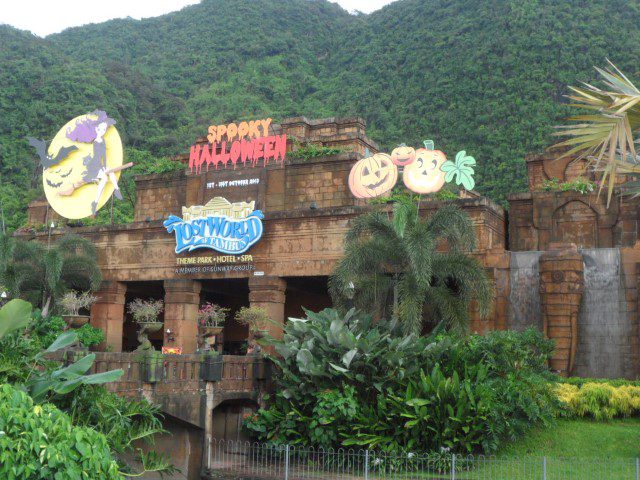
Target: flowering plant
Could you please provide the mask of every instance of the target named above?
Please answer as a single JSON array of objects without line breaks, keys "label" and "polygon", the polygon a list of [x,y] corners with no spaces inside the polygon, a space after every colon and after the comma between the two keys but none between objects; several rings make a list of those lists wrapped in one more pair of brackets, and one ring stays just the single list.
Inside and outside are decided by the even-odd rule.
[{"label": "flowering plant", "polygon": [[76,316],[79,314],[79,310],[90,308],[97,300],[96,296],[92,296],[90,292],[86,292],[78,293],[74,291],[68,291],[59,301],[61,308],[69,315]]},{"label": "flowering plant", "polygon": [[138,323],[150,323],[157,322],[158,315],[163,311],[163,300],[144,300],[140,298],[135,298],[128,306],[128,312],[132,315],[135,322]]},{"label": "flowering plant", "polygon": [[270,319],[268,314],[265,309],[258,307],[242,307],[237,313],[236,311],[235,320],[239,323],[248,326],[250,333],[254,333],[262,329],[266,329]]},{"label": "flowering plant", "polygon": [[196,318],[198,325],[205,327],[220,327],[224,325],[230,309],[221,307],[219,305],[208,302],[206,302],[198,311]]}]

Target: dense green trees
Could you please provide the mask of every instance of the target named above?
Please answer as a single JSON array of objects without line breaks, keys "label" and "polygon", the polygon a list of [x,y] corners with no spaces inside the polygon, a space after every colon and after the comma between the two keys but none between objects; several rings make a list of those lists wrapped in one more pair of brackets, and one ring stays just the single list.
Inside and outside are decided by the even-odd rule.
[{"label": "dense green trees", "polygon": [[276,120],[295,115],[320,116],[361,114],[368,122],[368,134],[387,149],[399,142],[418,144],[425,138],[435,138],[447,153],[465,149],[478,160],[478,189],[501,202],[509,192],[526,188],[523,154],[548,147],[553,126],[569,113],[563,98],[568,85],[594,79],[593,65],[602,65],[606,56],[632,76],[640,59],[640,10],[637,1],[593,0],[586,9],[580,0],[550,1],[400,0],[372,14],[354,16],[323,0],[233,2],[207,0],[176,13],[140,21],[126,19],[74,28],[43,40],[5,26],[0,27],[0,142],[0,196],[10,228],[24,223],[24,204],[39,193],[35,158],[23,139],[27,134],[49,138],[71,117],[99,107],[115,118],[126,145],[158,155],[180,153],[211,122],[270,115]]}]

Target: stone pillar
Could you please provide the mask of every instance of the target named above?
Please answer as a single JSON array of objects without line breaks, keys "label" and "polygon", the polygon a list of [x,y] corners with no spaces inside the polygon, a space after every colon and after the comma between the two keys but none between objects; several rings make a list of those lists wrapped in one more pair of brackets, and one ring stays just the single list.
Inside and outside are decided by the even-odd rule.
[{"label": "stone pillar", "polygon": [[285,299],[286,281],[278,277],[251,277],[249,280],[249,287],[250,291],[249,296],[250,306],[262,308],[266,311],[270,318],[280,325],[269,324],[264,326],[271,336],[278,339],[282,338],[285,319],[284,309],[285,305]]},{"label": "stone pillar", "polygon": [[[200,302],[201,283],[196,280],[164,280],[165,295],[164,302],[164,346],[182,348],[182,354],[195,353],[197,346],[197,335],[198,331],[196,317]],[[168,335],[167,330],[171,331]]]},{"label": "stone pillar", "polygon": [[556,344],[556,349],[550,361],[550,367],[564,376],[570,375],[575,363],[578,340],[578,315],[584,289],[583,268],[583,261],[582,256],[578,251],[575,244],[564,244],[550,243],[550,250],[544,253],[539,260],[540,284],[540,294],[543,323],[543,332],[547,338],[555,340]]},{"label": "stone pillar", "polygon": [[126,284],[114,281],[103,281],[99,290],[95,295],[98,299],[91,309],[91,325],[104,331],[105,335],[105,340],[97,347],[102,351],[106,350],[108,346],[111,352],[122,352],[122,347],[125,299],[126,290],[127,290]]}]

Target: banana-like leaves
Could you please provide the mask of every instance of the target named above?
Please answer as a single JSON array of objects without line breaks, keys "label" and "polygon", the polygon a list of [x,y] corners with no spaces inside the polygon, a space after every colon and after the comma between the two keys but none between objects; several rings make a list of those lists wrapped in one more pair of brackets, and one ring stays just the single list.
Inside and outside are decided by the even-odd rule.
[{"label": "banana-like leaves", "polygon": [[28,324],[31,318],[32,307],[30,303],[19,299],[12,299],[0,309],[0,339],[9,334],[20,329],[25,328]]}]

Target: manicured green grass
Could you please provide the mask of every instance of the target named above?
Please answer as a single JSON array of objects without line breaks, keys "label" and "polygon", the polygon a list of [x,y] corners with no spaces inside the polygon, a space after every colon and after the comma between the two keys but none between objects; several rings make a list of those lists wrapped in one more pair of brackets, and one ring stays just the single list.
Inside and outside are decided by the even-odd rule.
[{"label": "manicured green grass", "polygon": [[[580,420],[559,420],[555,426],[546,429],[536,428],[525,437],[506,446],[495,458],[475,463],[472,468],[457,475],[458,479],[517,480],[530,480],[546,478],[550,480],[570,479],[583,480],[636,480],[636,457],[640,457],[640,419],[624,419],[602,422],[582,419]],[[546,477],[543,478],[544,462],[546,456]]]},{"label": "manicured green grass", "polygon": [[[558,480],[636,480],[636,457],[640,457],[640,419],[621,419],[603,423],[581,418],[581,420],[560,420],[553,426],[546,429],[540,428],[533,429],[523,438],[506,446],[496,456],[490,457],[477,456],[470,460],[459,457],[457,463],[459,469],[454,478],[461,480]],[[434,480],[451,479],[450,473],[424,473],[418,474],[400,475],[396,478],[409,479]],[[369,478],[387,478],[373,475]],[[544,462],[546,456],[546,467]]]},{"label": "manicured green grass", "polygon": [[555,426],[545,429],[537,428],[527,434],[527,436],[507,446],[500,452],[499,457],[518,457],[531,456],[597,458],[631,458],[640,457],[640,419],[632,418],[614,420],[607,422],[598,422],[586,419],[574,420],[559,420]]}]

